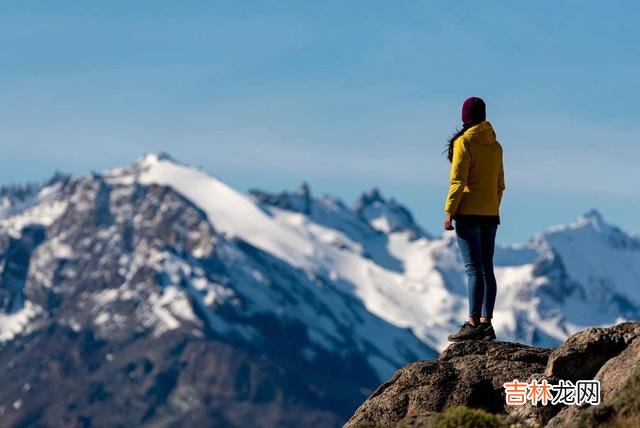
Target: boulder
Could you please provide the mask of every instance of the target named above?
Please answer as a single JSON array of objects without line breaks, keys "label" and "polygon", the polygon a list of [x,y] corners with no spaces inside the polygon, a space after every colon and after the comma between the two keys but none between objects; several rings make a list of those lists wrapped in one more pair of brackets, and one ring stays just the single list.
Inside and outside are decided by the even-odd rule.
[{"label": "boulder", "polygon": [[[532,347],[516,343],[471,341],[453,343],[436,359],[415,362],[399,369],[388,381],[384,383],[361,405],[347,422],[345,427],[372,426],[404,426],[429,427],[447,417],[451,409],[481,409],[494,415],[498,425],[519,423],[523,426],[595,426],[606,422],[621,426],[640,426],[640,322],[626,322],[611,327],[590,328],[572,335],[563,345],[555,349]],[[595,379],[601,382],[601,405],[540,405],[506,406],[503,383],[514,380],[527,381],[545,379],[553,385],[562,379],[571,381]],[[472,417],[473,412],[458,411],[465,417]]]},{"label": "boulder", "polygon": [[590,426],[599,425],[616,418],[625,413],[633,413],[631,397],[640,395],[638,380],[640,376],[640,339],[635,339],[625,350],[615,357],[608,360],[599,370],[595,377],[601,384],[601,405],[584,407],[572,406],[566,406],[554,417],[548,422],[547,427],[562,427],[578,421],[583,425]]},{"label": "boulder", "polygon": [[492,413],[505,413],[503,384],[516,378],[524,380],[534,373],[544,371],[551,350],[506,342],[465,341],[451,344],[437,359],[412,363],[398,370],[391,379],[380,386],[357,410],[347,423],[347,427],[374,425],[390,425],[422,417],[427,417],[434,412],[441,412],[447,408],[460,405],[484,409]]},{"label": "boulder", "polygon": [[631,341],[640,334],[640,327],[635,323],[624,323],[611,328],[590,328],[575,334],[568,339],[563,346],[559,347],[550,356],[545,375],[567,380],[574,382],[581,379],[592,379],[600,368],[606,361],[622,352]]}]

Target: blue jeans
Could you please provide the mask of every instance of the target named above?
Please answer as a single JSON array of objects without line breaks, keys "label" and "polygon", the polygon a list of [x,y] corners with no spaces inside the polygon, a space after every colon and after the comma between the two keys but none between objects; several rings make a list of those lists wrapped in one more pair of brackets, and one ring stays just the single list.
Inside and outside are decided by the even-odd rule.
[{"label": "blue jeans", "polygon": [[461,256],[465,266],[467,281],[470,317],[492,317],[496,295],[496,281],[493,266],[493,258],[497,225],[480,225],[456,224],[456,234]]}]

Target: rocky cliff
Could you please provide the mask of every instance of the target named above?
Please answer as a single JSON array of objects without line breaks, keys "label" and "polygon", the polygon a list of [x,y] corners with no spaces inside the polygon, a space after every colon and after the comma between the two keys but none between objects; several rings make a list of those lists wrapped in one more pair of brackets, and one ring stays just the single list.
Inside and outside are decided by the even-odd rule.
[{"label": "rocky cliff", "polygon": [[[627,322],[605,328],[591,328],[574,334],[561,346],[554,349],[533,347],[515,343],[472,341],[453,343],[436,359],[412,363],[400,369],[386,382],[381,385],[357,410],[345,427],[374,426],[452,426],[464,424],[468,426],[500,426],[517,423],[521,426],[639,426],[640,398],[640,322]],[[534,380],[555,385],[561,381],[596,380],[600,382],[600,405],[531,405],[506,405],[504,383],[515,379],[528,383]]]}]

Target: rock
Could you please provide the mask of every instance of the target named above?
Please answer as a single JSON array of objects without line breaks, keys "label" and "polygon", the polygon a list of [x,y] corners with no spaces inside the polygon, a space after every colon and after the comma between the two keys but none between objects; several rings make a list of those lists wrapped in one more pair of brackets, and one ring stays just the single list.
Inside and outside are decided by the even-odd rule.
[{"label": "rock", "polygon": [[390,380],[379,387],[348,421],[346,426],[387,425],[419,417],[426,417],[433,412],[441,412],[447,408],[460,405],[484,409],[492,413],[504,413],[504,395],[502,387],[503,383],[517,378],[524,380],[534,373],[544,371],[551,350],[506,342],[467,341],[451,344],[438,359],[413,363],[398,370]]},{"label": "rock", "polygon": [[[550,419],[561,410],[562,406],[553,406],[549,405],[545,406],[539,405],[534,405],[530,403],[527,403],[523,405],[513,406],[505,405],[505,411],[510,415],[516,418],[517,420],[533,426],[541,425]],[[545,376],[540,373],[534,373],[527,379],[520,379],[529,383],[535,379],[539,383],[545,379],[550,384],[554,384],[557,380],[554,378]]]},{"label": "rock", "polygon": [[551,354],[545,375],[567,380],[574,382],[580,379],[592,379],[600,367],[609,359],[617,355],[624,350],[628,343],[640,333],[640,329],[632,323],[624,323],[612,328],[591,328],[575,334],[568,339],[563,346],[557,349]]},{"label": "rock", "polygon": [[594,378],[601,382],[601,405],[582,408],[575,406],[567,406],[558,413],[554,418],[549,421],[548,427],[558,427],[565,426],[568,422],[580,419],[590,426],[604,422],[621,411],[618,407],[628,404],[627,400],[619,398],[626,394],[633,393],[630,389],[635,387],[632,381],[640,375],[640,339],[634,339],[626,349],[617,356],[607,361],[600,369]]},{"label": "rock", "polygon": [[[559,427],[574,424],[578,426],[594,426],[604,423],[613,423],[617,426],[632,426],[640,420],[640,322],[627,322],[604,328],[592,328],[576,333],[557,349],[537,348],[514,343],[500,342],[465,341],[451,344],[437,359],[412,363],[398,370],[391,379],[380,386],[356,411],[345,427],[368,426],[431,426],[453,408],[460,405],[490,412],[506,424],[517,423],[535,426]],[[594,379],[601,381],[601,404],[596,406],[536,405],[506,406],[502,384],[515,379],[526,381],[546,379],[550,384],[557,384],[560,379],[572,381]]]},{"label": "rock", "polygon": [[616,357],[609,360],[599,370],[595,378],[601,382],[602,401],[609,401],[615,398],[622,388],[633,374],[631,367],[640,367],[640,339],[636,339],[621,353]]}]

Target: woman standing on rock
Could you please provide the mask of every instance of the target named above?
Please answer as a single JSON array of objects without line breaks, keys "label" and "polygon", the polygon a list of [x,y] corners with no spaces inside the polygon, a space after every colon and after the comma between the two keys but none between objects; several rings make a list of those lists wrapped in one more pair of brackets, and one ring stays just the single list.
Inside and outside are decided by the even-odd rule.
[{"label": "woman standing on rock", "polygon": [[499,208],[505,186],[501,145],[497,142],[495,133],[490,123],[486,119],[486,107],[483,99],[472,97],[465,100],[462,109],[463,128],[449,140],[447,152],[451,164],[449,189],[445,205],[445,215],[444,226],[445,230],[454,230],[451,220],[455,220],[457,239],[467,278],[469,307],[469,320],[463,323],[459,331],[447,337],[451,341],[468,340],[472,339],[491,340],[495,339],[495,333],[491,323],[496,295],[496,282],[493,266],[493,259],[496,231],[500,223]]}]

